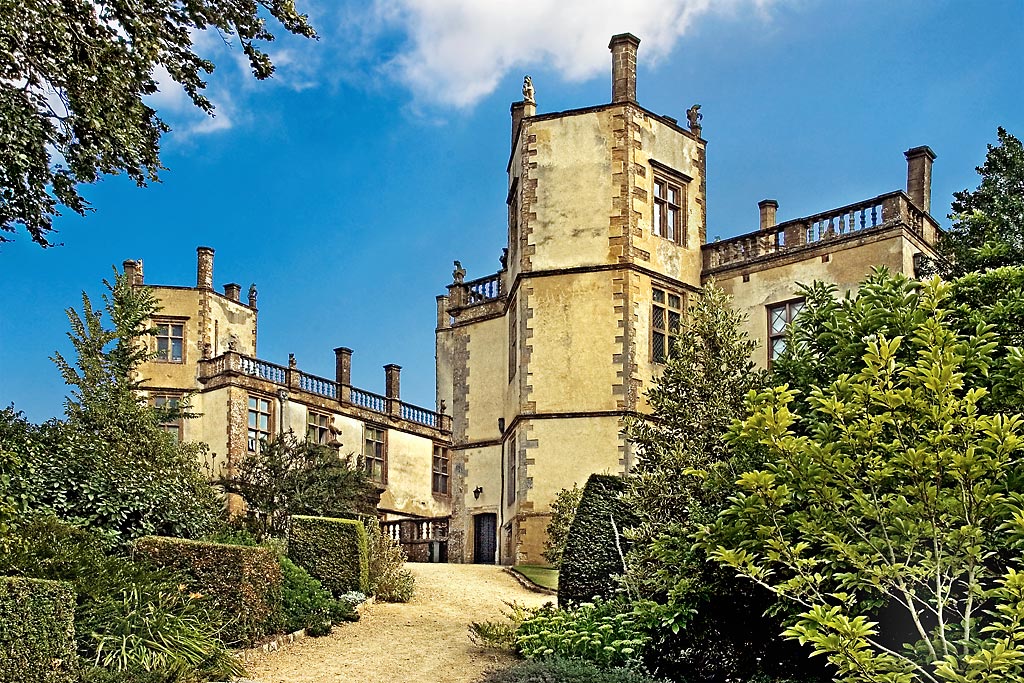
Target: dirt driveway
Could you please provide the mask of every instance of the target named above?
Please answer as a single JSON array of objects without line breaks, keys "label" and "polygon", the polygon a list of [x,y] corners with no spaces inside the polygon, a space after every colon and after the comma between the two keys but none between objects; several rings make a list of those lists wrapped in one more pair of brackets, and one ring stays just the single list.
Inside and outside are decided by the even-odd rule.
[{"label": "dirt driveway", "polygon": [[469,640],[467,627],[470,622],[498,618],[507,600],[538,606],[554,598],[528,591],[497,567],[480,565],[409,564],[416,578],[416,595],[409,604],[377,603],[366,607],[359,622],[337,626],[329,637],[304,639],[276,652],[261,655],[248,666],[250,677],[263,683],[406,683],[474,683],[487,671],[510,662],[511,658],[495,651],[479,648]]}]

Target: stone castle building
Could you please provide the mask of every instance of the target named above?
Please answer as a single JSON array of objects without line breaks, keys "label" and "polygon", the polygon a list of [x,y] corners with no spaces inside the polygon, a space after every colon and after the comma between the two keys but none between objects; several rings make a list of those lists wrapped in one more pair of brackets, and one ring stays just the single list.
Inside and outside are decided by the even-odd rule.
[{"label": "stone castle building", "polygon": [[[209,443],[211,471],[229,467],[264,438],[289,428],[317,442],[362,455],[368,472],[382,485],[381,512],[416,558],[465,562],[540,563],[550,503],[560,489],[582,482],[593,472],[628,473],[636,455],[621,434],[625,417],[648,413],[645,394],[661,373],[689,301],[711,277],[733,297],[734,305],[748,315],[748,334],[761,342],[755,361],[767,366],[783,346],[785,329],[800,307],[795,283],[821,279],[850,290],[876,265],[912,274],[921,254],[931,255],[939,227],[929,213],[932,153],[928,146],[907,150],[908,187],[809,216],[776,223],[777,201],[760,201],[758,230],[730,239],[706,243],[706,141],[702,138],[699,105],[687,111],[687,125],[644,109],[636,99],[637,37],[624,34],[612,37],[612,96],[609,104],[538,115],[531,81],[524,83],[523,100],[511,106],[512,132],[508,163],[507,242],[500,272],[469,280],[459,262],[445,294],[437,297],[436,356],[437,397],[434,410],[408,405],[399,398],[399,367],[386,365],[386,394],[378,395],[350,386],[351,349],[336,348],[337,377],[323,378],[257,359],[256,291],[241,302],[239,284],[225,285],[223,294],[213,290],[213,250],[200,247],[196,287],[152,286],[163,305],[153,349],[160,355],[143,369],[154,402],[173,400],[193,390],[192,409],[203,417],[167,427],[186,439]],[[124,268],[143,286],[141,262],[128,261]]]}]

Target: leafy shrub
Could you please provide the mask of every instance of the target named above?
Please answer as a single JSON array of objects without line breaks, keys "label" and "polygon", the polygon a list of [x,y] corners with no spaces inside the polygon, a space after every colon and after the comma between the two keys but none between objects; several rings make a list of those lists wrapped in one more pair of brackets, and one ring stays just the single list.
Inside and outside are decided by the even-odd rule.
[{"label": "leafy shrub", "polygon": [[583,603],[597,596],[607,599],[615,594],[617,586],[614,576],[624,573],[624,556],[629,548],[622,530],[636,524],[636,519],[619,497],[625,486],[620,477],[594,474],[587,481],[574,519],[570,528],[560,568],[558,602],[563,607]]},{"label": "leafy shrub", "polygon": [[502,611],[503,621],[472,622],[469,627],[471,640],[478,646],[495,649],[514,650],[516,642],[516,632],[524,620],[534,615],[537,612],[515,601],[510,602],[504,601],[505,605],[510,609]]},{"label": "leafy shrub", "polygon": [[547,537],[542,557],[552,566],[556,568],[560,566],[570,528],[574,518],[582,496],[583,490],[574,484],[572,488],[564,488],[559,491],[551,505],[551,517],[546,529]]},{"label": "leafy shrub", "polygon": [[103,664],[113,668],[88,667],[82,672],[86,681],[175,681],[204,676],[223,678],[241,672],[241,668],[218,638],[225,619],[208,601],[197,600],[182,590],[180,577],[167,571],[157,571],[123,556],[109,554],[110,546],[104,538],[50,518],[27,521],[15,530],[23,541],[13,546],[17,551],[0,556],[0,571],[68,582],[72,585],[77,603],[74,613],[77,652],[86,662]]},{"label": "leafy shrub", "polygon": [[352,603],[346,600],[335,599],[307,572],[286,557],[280,558],[282,573],[282,600],[283,628],[287,633],[306,628],[307,634],[315,637],[330,634],[332,623],[358,620],[359,616]]},{"label": "leafy shrub", "polygon": [[598,599],[591,603],[583,603],[571,610],[561,610],[548,605],[538,610],[522,622],[516,632],[516,648],[529,659],[553,656],[582,659],[605,667],[618,666],[637,661],[649,638],[632,613],[621,613],[619,604]]},{"label": "leafy shrub", "polygon": [[37,681],[41,683],[73,683],[77,678],[74,633],[74,591],[67,583],[14,577],[1,577],[0,582],[0,640],[4,645],[0,650],[0,681]]},{"label": "leafy shrub", "polygon": [[315,578],[335,597],[352,590],[358,590],[363,593],[369,593],[369,565],[366,528],[361,521],[343,519],[301,516],[294,516],[291,520],[288,548],[288,557]]},{"label": "leafy shrub", "polygon": [[408,602],[412,598],[415,588],[415,581],[411,572],[404,567],[407,557],[399,542],[383,533],[379,522],[375,517],[366,521],[369,558],[369,583],[370,593],[382,601],[400,603]]},{"label": "leafy shrub", "polygon": [[281,568],[274,553],[264,548],[221,544],[162,537],[145,537],[134,543],[138,553],[159,567],[171,568],[184,573],[189,589],[198,595],[208,597],[216,607],[234,618],[224,637],[229,644],[247,645],[276,629],[275,621],[280,613],[281,587]]},{"label": "leafy shrub", "polygon": [[520,663],[510,668],[489,674],[481,683],[657,683],[656,679],[651,678],[636,671],[623,668],[601,668],[589,662],[552,657],[541,660],[536,660]]}]

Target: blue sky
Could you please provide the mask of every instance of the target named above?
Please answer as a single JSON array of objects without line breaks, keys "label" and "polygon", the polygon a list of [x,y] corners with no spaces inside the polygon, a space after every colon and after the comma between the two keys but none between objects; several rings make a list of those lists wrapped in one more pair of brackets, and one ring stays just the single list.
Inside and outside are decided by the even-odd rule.
[{"label": "blue sky", "polygon": [[460,259],[473,278],[496,272],[504,237],[510,102],[519,99],[522,76],[532,74],[540,113],[604,103],[610,99],[608,37],[625,30],[640,36],[638,99],[648,109],[683,120],[690,104],[702,103],[708,151],[708,237],[726,237],[757,228],[757,201],[777,198],[780,222],[905,187],[904,149],[927,143],[935,150],[933,213],[945,224],[953,191],[978,185],[975,171],[999,125],[1024,136],[1024,2],[1002,1],[668,0],[629,3],[607,0],[525,0],[514,4],[473,0],[378,0],[374,3],[298,0],[321,34],[319,42],[284,37],[269,48],[281,68],[273,81],[247,79],[237,51],[202,35],[196,43],[219,64],[208,90],[221,115],[204,121],[169,84],[153,103],[175,130],[163,140],[164,182],[140,190],[123,178],[108,178],[84,191],[96,210],[85,218],[66,216],[57,221],[63,247],[41,250],[22,233],[0,249],[0,405],[13,404],[35,422],[60,414],[66,390],[49,356],[67,350],[65,308],[79,305],[83,289],[98,299],[112,266],[128,258],[143,258],[147,283],[193,285],[197,245],[216,248],[215,283],[256,283],[260,291],[260,357],[283,364],[291,352],[305,371],[332,377],[334,346],[353,347],[353,383],[382,393],[386,362],[403,365],[403,398],[433,406],[435,298],[451,280],[452,259]]}]

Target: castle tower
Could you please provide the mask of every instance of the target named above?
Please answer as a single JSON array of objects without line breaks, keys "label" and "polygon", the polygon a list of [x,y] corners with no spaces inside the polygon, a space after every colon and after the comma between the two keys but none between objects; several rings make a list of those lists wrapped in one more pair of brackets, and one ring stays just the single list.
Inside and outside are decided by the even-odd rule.
[{"label": "castle tower", "polygon": [[689,294],[698,291],[701,277],[701,247],[705,240],[705,145],[694,108],[689,129],[639,106],[636,96],[636,60],[639,38],[625,33],[612,37],[612,100],[610,104],[537,115],[531,82],[524,85],[524,101],[512,105],[512,146],[508,168],[508,245],[501,272],[468,282],[459,265],[447,296],[439,297],[437,340],[438,399],[450,406],[453,417],[453,490],[449,556],[452,561],[513,563],[540,562],[551,503],[560,489],[583,483],[592,472],[626,473],[633,456],[620,434],[625,417],[644,411],[643,393],[660,370]]}]

